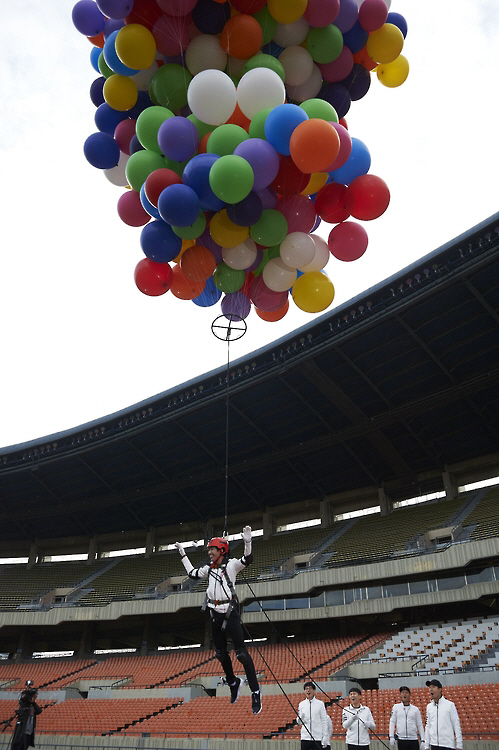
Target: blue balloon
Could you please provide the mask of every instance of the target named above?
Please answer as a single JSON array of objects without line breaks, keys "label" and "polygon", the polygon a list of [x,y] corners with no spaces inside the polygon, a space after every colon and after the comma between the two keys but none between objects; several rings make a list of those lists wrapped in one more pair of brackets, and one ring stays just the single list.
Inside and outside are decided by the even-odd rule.
[{"label": "blue balloon", "polygon": [[136,134],[134,134],[131,139],[130,142],[129,147],[130,155],[131,155],[141,150],[145,150],[141,143],[140,142]]},{"label": "blue balloon", "polygon": [[184,227],[192,225],[198,217],[200,209],[200,202],[195,190],[184,184],[173,184],[165,188],[161,193],[158,200],[158,209],[161,216],[164,221],[173,226]]},{"label": "blue balloon", "polygon": [[155,206],[151,204],[147,197],[145,193],[145,182],[141,187],[139,193],[140,200],[143,207],[146,212],[152,217],[156,219],[161,219],[159,212]]},{"label": "blue balloon", "polygon": [[356,178],[367,173],[371,164],[371,157],[366,145],[359,139],[352,137],[352,148],[350,156],[346,163],[341,167],[331,172],[330,174],[335,182],[341,184],[348,185]]},{"label": "blue balloon", "polygon": [[290,155],[290,142],[291,136],[296,126],[302,122],[309,119],[307,114],[302,108],[297,105],[289,103],[284,103],[272,109],[267,116],[264,126],[265,138],[280,154],[286,155]]},{"label": "blue balloon", "polygon": [[141,232],[140,241],[141,247],[145,255],[150,259],[157,262],[168,262],[173,260],[180,252],[182,244],[181,238],[176,235],[169,224],[160,219],[148,223],[143,228]]},{"label": "blue balloon", "polygon": [[93,81],[90,88],[90,97],[93,104],[97,107],[104,103],[103,88],[106,79],[102,76]]},{"label": "blue balloon", "polygon": [[100,71],[98,65],[98,61],[102,50],[98,47],[94,46],[93,45],[90,54],[90,61],[92,66],[97,73],[100,74]]},{"label": "blue balloon", "polygon": [[229,2],[219,3],[214,0],[199,0],[192,11],[192,20],[199,31],[205,34],[215,35],[222,32],[226,22],[229,20],[231,12]]},{"label": "blue balloon", "polygon": [[213,277],[209,277],[206,282],[204,290],[200,295],[192,300],[197,306],[204,307],[210,307],[217,303],[222,295],[222,291],[217,288],[214,283]]},{"label": "blue balloon", "polygon": [[136,74],[138,70],[129,68],[121,62],[116,52],[115,45],[116,36],[119,32],[115,29],[107,38],[104,44],[103,50],[102,50],[105,62],[112,71],[121,75],[130,76]]},{"label": "blue balloon", "polygon": [[137,102],[133,108],[129,109],[126,113],[129,118],[133,119],[137,119],[140,113],[153,104],[147,92],[143,91],[138,91],[138,95]]},{"label": "blue balloon", "polygon": [[209,173],[212,165],[220,157],[215,154],[204,153],[195,156],[185,165],[182,175],[182,182],[193,190],[199,198],[201,209],[205,210],[218,211],[224,207],[225,203],[214,194],[209,183]]},{"label": "blue balloon", "polygon": [[101,11],[110,19],[116,19],[120,20],[123,19],[130,14],[133,8],[134,4],[133,0],[98,0],[97,4]]},{"label": "blue balloon", "polygon": [[250,226],[257,222],[261,217],[263,212],[263,206],[260,198],[255,192],[251,192],[241,201],[234,204],[226,204],[227,215],[234,224],[241,226]]},{"label": "blue balloon", "polygon": [[267,44],[262,47],[262,53],[271,55],[274,57],[278,58],[285,48],[282,47],[272,40]]},{"label": "blue balloon", "polygon": [[365,46],[369,36],[369,33],[363,29],[358,20],[357,20],[351,29],[344,33],[343,34],[343,41],[345,46],[349,48],[353,55],[358,52]]},{"label": "blue balloon", "polygon": [[340,83],[327,83],[320,91],[317,96],[317,97],[330,103],[336,111],[339,118],[345,117],[350,108],[351,102],[351,98],[345,86]]},{"label": "blue balloon", "polygon": [[93,166],[100,169],[111,169],[117,165],[120,157],[120,150],[118,144],[110,134],[99,132],[91,135],[87,138],[84,144],[84,154],[89,163]]},{"label": "blue balloon", "polygon": [[113,136],[117,125],[128,116],[126,112],[121,112],[112,108],[105,102],[97,107],[94,118],[97,128],[101,131]]},{"label": "blue balloon", "polygon": [[394,25],[398,27],[402,33],[404,38],[406,37],[408,29],[407,22],[404,16],[398,13],[394,12],[389,12],[387,18],[386,22]]},{"label": "blue balloon", "polygon": [[362,65],[358,64],[354,64],[351,73],[340,82],[347,90],[352,101],[358,100],[365,96],[370,87],[371,81],[371,77],[369,71]]}]

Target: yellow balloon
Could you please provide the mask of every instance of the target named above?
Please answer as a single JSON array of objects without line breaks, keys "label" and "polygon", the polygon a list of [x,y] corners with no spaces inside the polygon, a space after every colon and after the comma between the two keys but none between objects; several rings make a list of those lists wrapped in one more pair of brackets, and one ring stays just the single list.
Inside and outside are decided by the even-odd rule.
[{"label": "yellow balloon", "polygon": [[268,0],[267,5],[270,15],[278,22],[284,24],[292,23],[302,17],[307,7],[308,0]]},{"label": "yellow balloon", "polygon": [[404,38],[402,33],[398,27],[393,24],[387,23],[374,32],[370,33],[366,46],[367,53],[375,62],[384,64],[393,62],[400,54],[402,50],[404,42]]},{"label": "yellow balloon", "polygon": [[182,256],[186,249],[196,244],[196,240],[184,239],[182,239],[182,242],[181,249],[178,255],[174,258],[174,262],[178,264],[179,263]]},{"label": "yellow balloon", "polygon": [[310,271],[297,278],[292,288],[292,295],[295,303],[302,311],[313,313],[317,313],[322,311],[329,307],[334,298],[335,292],[333,284],[326,274],[320,271]]},{"label": "yellow balloon", "polygon": [[316,193],[321,188],[325,185],[328,179],[329,175],[327,172],[315,172],[310,175],[309,181],[306,187],[302,192],[303,195],[312,195]]},{"label": "yellow balloon", "polygon": [[156,43],[153,35],[148,29],[140,24],[129,24],[121,28],[116,36],[115,43],[116,52],[119,58],[124,64],[130,68],[138,70],[144,70],[150,67],[154,61],[156,54]]},{"label": "yellow balloon", "polygon": [[112,108],[119,111],[126,111],[135,106],[138,96],[138,90],[135,82],[127,76],[115,74],[106,79],[103,88],[103,94],[105,102]]},{"label": "yellow balloon", "polygon": [[223,247],[228,248],[236,247],[249,237],[249,227],[240,226],[233,223],[229,218],[225,209],[215,213],[211,220],[209,228],[211,237],[215,242]]},{"label": "yellow balloon", "polygon": [[393,62],[378,65],[376,69],[377,77],[382,84],[388,87],[397,87],[403,84],[407,78],[409,73],[409,64],[407,59],[403,55],[399,55]]}]

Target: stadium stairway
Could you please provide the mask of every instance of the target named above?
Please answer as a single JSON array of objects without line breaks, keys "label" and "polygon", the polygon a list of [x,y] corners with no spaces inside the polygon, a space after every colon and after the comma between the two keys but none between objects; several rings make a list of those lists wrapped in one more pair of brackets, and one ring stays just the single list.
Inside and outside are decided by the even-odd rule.
[{"label": "stadium stairway", "polygon": [[153,684],[149,686],[151,688],[165,686],[170,682],[184,675],[188,676],[192,672],[200,667],[209,663],[216,661],[216,657],[217,656],[213,655],[202,661],[198,662],[194,665],[175,674],[170,676],[163,680]]},{"label": "stadium stairway", "polygon": [[45,683],[37,685],[38,690],[53,686],[60,687],[60,686],[55,684],[61,680],[66,679],[86,670],[90,667],[99,663],[96,659],[95,661],[85,665],[75,670],[69,672]]},{"label": "stadium stairway", "polygon": [[[322,662],[307,671],[304,672],[294,679],[290,680],[291,683],[299,682],[306,678],[311,676],[316,672],[328,664],[330,664],[351,652],[356,650],[355,659],[359,658],[360,654],[357,649],[372,638],[370,636],[366,635],[329,659]],[[342,669],[348,662],[348,658],[340,665]],[[368,648],[370,651],[373,647],[373,644],[371,643]],[[386,639],[383,636],[383,641]]]},{"label": "stadium stairway", "polygon": [[460,523],[465,526],[465,520],[485,496],[488,492],[488,488],[484,488],[473,493],[465,504],[459,510],[457,514],[448,520],[449,525],[457,525]]},{"label": "stadium stairway", "polygon": [[159,709],[143,716],[137,719],[123,725],[107,733],[103,733],[103,736],[117,734],[127,730],[131,727],[133,727],[153,717],[153,716],[157,716],[177,707],[183,704],[183,699],[177,702]]}]

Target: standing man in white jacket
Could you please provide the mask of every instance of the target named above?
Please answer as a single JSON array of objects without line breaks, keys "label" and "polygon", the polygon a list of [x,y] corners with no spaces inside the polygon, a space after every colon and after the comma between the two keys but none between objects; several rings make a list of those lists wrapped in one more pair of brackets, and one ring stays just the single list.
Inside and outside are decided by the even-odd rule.
[{"label": "standing man in white jacket", "polygon": [[361,704],[361,690],[356,687],[352,687],[349,692],[350,705],[343,708],[342,721],[343,728],[347,730],[346,734],[347,750],[368,750],[370,743],[369,729],[375,730],[375,724],[370,708]]},{"label": "standing man in white jacket", "polygon": [[298,706],[298,722],[302,725],[301,734],[301,750],[317,750],[318,745],[324,748],[329,744],[330,739],[329,730],[329,726],[324,702],[316,698],[316,686],[311,680],[304,683],[304,689],[306,697]]},{"label": "standing man in white jacket", "polygon": [[405,686],[401,686],[399,690],[402,702],[394,704],[391,714],[389,728],[390,746],[394,748],[396,743],[395,736],[397,737],[398,746],[398,750],[419,750],[418,734],[423,747],[425,734],[420,711],[418,707],[410,703],[410,689]]},{"label": "standing man in white jacket", "polygon": [[442,683],[435,678],[425,683],[430,688],[431,702],[427,705],[426,712],[425,750],[462,750],[463,744],[460,722],[455,704],[442,696]]}]

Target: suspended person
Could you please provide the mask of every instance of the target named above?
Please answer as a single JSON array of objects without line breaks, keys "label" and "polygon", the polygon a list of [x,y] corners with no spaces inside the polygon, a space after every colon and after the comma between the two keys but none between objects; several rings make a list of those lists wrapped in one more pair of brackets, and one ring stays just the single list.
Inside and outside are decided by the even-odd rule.
[{"label": "suspended person", "polygon": [[455,704],[444,697],[442,693],[443,689],[440,681],[435,679],[426,682],[426,686],[429,687],[432,700],[427,704],[426,713],[425,748],[433,750],[463,750],[463,741],[459,717]]},{"label": "suspended person", "polygon": [[[423,749],[425,735],[421,715],[419,708],[410,702],[410,689],[404,685],[399,688],[401,702],[394,704],[391,714],[389,728],[390,746],[395,747],[397,737],[398,750],[419,750],[421,741]],[[418,742],[418,734],[420,739]]]},{"label": "suspended person", "polygon": [[242,532],[244,544],[244,555],[239,559],[229,559],[229,545],[226,539],[214,536],[208,543],[208,555],[211,563],[198,568],[194,568],[180,543],[176,543],[186,572],[191,579],[209,578],[205,603],[209,610],[211,634],[217,658],[222,665],[230,691],[230,702],[235,703],[238,699],[242,681],[234,673],[231,659],[227,649],[227,635],[231,638],[238,661],[243,665],[251,692],[252,700],[252,714],[259,714],[262,707],[260,690],[253,661],[245,646],[243,631],[240,619],[239,604],[235,590],[236,575],[253,561],[251,534],[251,527],[245,526]]},{"label": "suspended person", "polygon": [[342,719],[342,727],[347,730],[346,734],[347,750],[368,750],[370,743],[369,729],[375,730],[375,723],[370,708],[361,704],[361,690],[356,687],[352,687],[349,692],[350,705],[343,708]]},{"label": "suspended person", "polygon": [[22,692],[19,701],[19,707],[16,712],[17,716],[16,724],[12,739],[11,750],[27,750],[28,747],[35,745],[36,716],[41,713],[42,709],[36,702],[38,692],[36,688],[28,688]]},{"label": "suspended person", "polygon": [[326,748],[330,743],[331,733],[324,702],[316,698],[316,685],[311,681],[307,681],[304,685],[305,699],[301,701],[298,707],[298,723],[302,724],[301,735],[301,750],[317,750],[318,747]]}]

